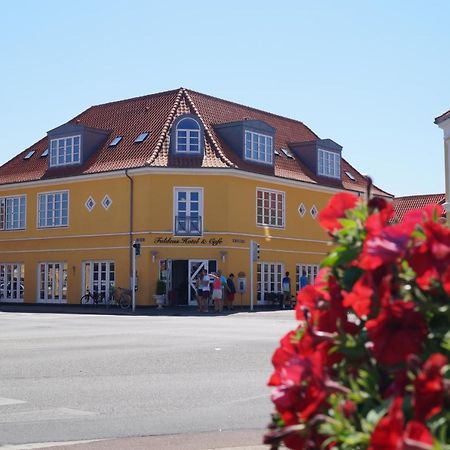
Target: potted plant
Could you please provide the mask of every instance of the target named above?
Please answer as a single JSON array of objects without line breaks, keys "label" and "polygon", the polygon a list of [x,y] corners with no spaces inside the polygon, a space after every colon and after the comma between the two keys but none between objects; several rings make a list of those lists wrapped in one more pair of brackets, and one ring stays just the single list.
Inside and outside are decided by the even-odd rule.
[{"label": "potted plant", "polygon": [[166,283],[164,280],[158,279],[157,283],[156,284],[156,289],[154,297],[155,301],[158,306],[158,310],[162,308],[165,302],[166,290]]}]

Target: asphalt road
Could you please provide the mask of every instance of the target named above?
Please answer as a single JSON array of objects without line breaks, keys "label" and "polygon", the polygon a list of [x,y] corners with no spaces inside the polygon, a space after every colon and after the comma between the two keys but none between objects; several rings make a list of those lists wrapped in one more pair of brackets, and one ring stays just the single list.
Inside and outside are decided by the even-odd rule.
[{"label": "asphalt road", "polygon": [[269,421],[272,409],[266,384],[271,371],[270,358],[281,336],[295,325],[293,310],[249,313],[245,312],[224,316],[122,316],[0,312],[0,444],[16,444],[155,435],[172,435],[233,430],[263,430]]}]

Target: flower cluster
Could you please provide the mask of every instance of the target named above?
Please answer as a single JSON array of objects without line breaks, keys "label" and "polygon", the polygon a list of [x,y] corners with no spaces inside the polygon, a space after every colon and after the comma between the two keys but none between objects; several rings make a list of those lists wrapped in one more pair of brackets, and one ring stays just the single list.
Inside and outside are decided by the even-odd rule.
[{"label": "flower cluster", "polygon": [[264,441],[275,449],[282,443],[291,449],[390,450],[419,450],[450,449],[450,284],[450,229],[438,222],[443,210],[436,205],[408,213],[401,224],[389,223],[393,213],[392,204],[378,197],[366,202],[348,193],[341,193],[334,196],[319,217],[320,224],[332,235],[335,246],[323,262],[315,284],[304,288],[297,296],[296,317],[299,322],[298,328],[284,336],[272,359],[274,370],[268,384],[273,387],[272,398],[276,411]]}]

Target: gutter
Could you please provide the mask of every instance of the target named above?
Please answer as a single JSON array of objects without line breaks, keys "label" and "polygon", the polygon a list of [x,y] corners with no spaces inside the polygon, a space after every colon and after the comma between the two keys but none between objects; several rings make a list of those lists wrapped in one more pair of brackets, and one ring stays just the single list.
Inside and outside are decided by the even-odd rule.
[{"label": "gutter", "polygon": [[130,192],[129,205],[130,203],[129,212],[129,274],[131,280],[132,274],[132,254],[133,246],[132,248],[133,240],[133,225],[134,201],[134,178],[130,177],[128,173],[129,169],[125,169],[125,175],[130,181]]}]

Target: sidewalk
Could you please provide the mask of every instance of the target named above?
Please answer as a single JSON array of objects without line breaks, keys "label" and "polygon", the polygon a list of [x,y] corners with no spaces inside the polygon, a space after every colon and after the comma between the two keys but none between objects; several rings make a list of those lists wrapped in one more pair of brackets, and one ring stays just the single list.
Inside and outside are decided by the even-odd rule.
[{"label": "sidewalk", "polygon": [[0,312],[37,313],[77,314],[125,315],[169,316],[213,316],[215,315],[222,316],[241,312],[273,311],[281,310],[279,308],[270,306],[255,306],[253,311],[250,311],[249,306],[237,306],[231,311],[226,310],[221,313],[217,313],[210,309],[209,313],[200,313],[195,306],[168,306],[161,309],[153,306],[136,307],[135,313],[130,309],[123,310],[116,307],[107,307],[103,305],[99,305],[55,304],[35,304],[13,303],[0,303]]},{"label": "sidewalk", "polygon": [[179,450],[268,450],[268,446],[262,445],[262,441],[264,430],[240,430],[238,431],[224,431],[171,435],[122,438],[65,443],[48,443],[0,446],[0,450],[28,450],[41,449],[64,450]]}]

